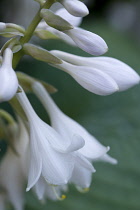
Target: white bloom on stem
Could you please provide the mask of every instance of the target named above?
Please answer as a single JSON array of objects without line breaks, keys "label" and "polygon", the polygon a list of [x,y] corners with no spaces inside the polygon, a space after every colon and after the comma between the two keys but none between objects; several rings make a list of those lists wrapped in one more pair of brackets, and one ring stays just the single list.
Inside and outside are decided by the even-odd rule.
[{"label": "white bloom on stem", "polygon": [[119,91],[123,91],[139,83],[140,82],[140,78],[138,74],[129,66],[121,61],[118,60],[114,58],[108,57],[83,57],[55,50],[54,50],[50,52],[67,62],[68,62],[78,66],[91,67],[100,71],[110,76],[117,84],[119,88]]},{"label": "white bloom on stem", "polygon": [[[80,149],[84,144],[84,139],[74,136],[72,140],[68,142],[65,139],[65,138],[58,133],[51,127],[41,120],[37,115],[33,109],[25,94],[22,89],[22,92],[17,94],[16,96],[22,107],[27,117],[29,122],[30,136],[30,165],[29,169],[28,182],[27,191],[35,185],[41,176],[50,184],[55,185],[59,185],[66,184],[69,180],[71,176],[74,166],[75,160],[75,156],[74,151]],[[90,164],[86,167],[91,167]],[[76,157],[77,162],[78,157]]]},{"label": "white bloom on stem", "polygon": [[18,88],[18,80],[15,72],[12,67],[12,62],[13,54],[10,48],[7,48],[4,52],[1,68],[0,66],[0,102],[7,101],[9,100],[15,95]]},{"label": "white bloom on stem", "polygon": [[115,81],[111,76],[96,68],[87,66],[79,66],[68,63],[64,61],[63,62],[62,64],[58,64],[52,65],[55,67],[64,71],[69,74],[83,87],[89,91],[98,95],[109,95],[119,90],[117,83]]},{"label": "white bloom on stem", "polygon": [[19,130],[18,135],[15,135],[14,144],[14,146],[18,154],[19,155],[15,154],[11,148],[8,148],[8,149],[0,164],[0,191],[3,190],[0,194],[0,209],[5,206],[6,202],[11,202],[11,203],[14,207],[15,210],[21,210],[23,209],[24,199],[24,190],[25,178],[23,170],[24,170],[23,165],[25,160],[27,147],[28,141],[28,135],[27,131],[25,127],[21,121],[19,121],[19,125],[18,130]]},{"label": "white bloom on stem", "polygon": [[77,46],[86,52],[92,55],[101,55],[108,51],[108,47],[106,43],[100,36],[96,34],[80,28],[76,28],[76,27],[74,28],[63,32],[66,34],[71,37],[71,39],[75,42]]},{"label": "white bloom on stem", "polygon": [[91,160],[95,160],[104,156],[105,155],[109,156],[105,153],[111,148],[107,147],[106,147],[99,143],[92,135],[88,133],[88,131],[75,121],[73,120],[69,117],[64,114],[56,105],[44,88],[40,83],[36,82],[35,81],[32,87],[34,92],[40,100],[44,106],[50,117],[52,126],[57,132],[61,134],[64,138],[71,139],[76,135],[81,136],[85,140],[85,144],[82,148],[77,151],[77,153],[83,157],[87,158]]},{"label": "white bloom on stem", "polygon": [[88,8],[87,8],[85,4],[78,0],[58,0],[58,2],[60,2],[65,8],[68,12],[74,16],[81,17],[83,17],[89,14]]}]

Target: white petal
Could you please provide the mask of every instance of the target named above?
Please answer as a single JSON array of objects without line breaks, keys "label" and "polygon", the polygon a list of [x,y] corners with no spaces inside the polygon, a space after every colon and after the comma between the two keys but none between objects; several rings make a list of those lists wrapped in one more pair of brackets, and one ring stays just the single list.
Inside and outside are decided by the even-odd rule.
[{"label": "white petal", "polygon": [[96,173],[96,171],[93,166],[90,162],[90,161],[85,158],[84,156],[79,153],[77,153],[76,156],[76,163],[82,167],[94,173],[95,171]]},{"label": "white petal", "polygon": [[140,78],[138,74],[130,67],[126,64],[116,59],[105,57],[102,59],[97,58],[97,60],[95,59],[93,59],[93,65],[97,67],[98,69],[102,69],[101,70],[109,75],[115,80],[119,87],[119,91],[123,91],[139,83],[140,82]]},{"label": "white petal", "polygon": [[43,160],[42,174],[45,179],[49,184],[58,185],[66,184],[70,178],[73,170],[74,164],[74,158],[72,155],[60,153],[56,151],[48,145],[44,145],[45,151],[43,148],[42,153],[42,162]]},{"label": "white petal", "polygon": [[80,17],[76,17],[67,12],[67,10],[63,8],[60,9],[56,11],[56,15],[58,15],[65,19],[67,21],[72,25],[75,26],[79,26],[81,24],[82,20],[82,18]]},{"label": "white petal", "polygon": [[79,28],[75,28],[64,32],[65,33],[72,38],[72,39],[76,44],[78,47],[90,54],[95,55],[101,55],[105,53],[108,49],[107,45],[103,39],[99,36],[98,35],[88,31]]},{"label": "white petal", "polygon": [[39,200],[40,200],[44,199],[45,189],[47,184],[46,183],[43,177],[41,176],[35,185],[35,191]]},{"label": "white petal", "polygon": [[89,14],[88,8],[87,8],[85,4],[80,1],[76,0],[59,0],[59,1],[65,8],[69,13],[75,16],[79,17],[83,17]]},{"label": "white petal", "polygon": [[39,146],[37,142],[38,142],[35,129],[31,127],[30,130],[31,128],[30,147],[31,151],[30,152],[30,162],[28,178],[28,183],[26,191],[29,191],[36,183],[40,177],[42,169],[42,160],[40,152],[38,146]]},{"label": "white petal", "polygon": [[119,162],[114,158],[113,158],[107,154],[104,155],[97,160],[97,161],[101,161],[106,162],[113,164],[117,164]]},{"label": "white petal", "polygon": [[80,187],[83,188],[89,188],[90,185],[92,180],[92,172],[84,168],[77,164],[74,168],[72,176],[70,180],[70,182],[74,183],[75,185]]}]

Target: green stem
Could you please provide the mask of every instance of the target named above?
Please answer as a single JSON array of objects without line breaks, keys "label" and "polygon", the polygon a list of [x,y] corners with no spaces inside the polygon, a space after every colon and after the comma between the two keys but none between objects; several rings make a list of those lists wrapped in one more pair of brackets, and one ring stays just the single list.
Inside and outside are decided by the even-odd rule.
[{"label": "green stem", "polygon": [[[44,8],[49,9],[51,6],[55,1],[56,0],[47,0],[47,2],[41,7],[28,27],[23,38],[22,36],[19,41],[21,45],[23,45],[28,42],[29,42],[29,41],[33,35],[34,32],[37,26],[42,19],[42,17],[40,17],[40,12],[42,8]],[[20,51],[14,54],[13,63],[13,68],[15,69],[17,66],[21,58],[23,57],[24,53],[22,49]]]},{"label": "green stem", "polygon": [[13,124],[15,124],[15,120],[14,119],[9,113],[4,110],[0,109],[0,117],[4,118],[8,123],[12,125]]}]

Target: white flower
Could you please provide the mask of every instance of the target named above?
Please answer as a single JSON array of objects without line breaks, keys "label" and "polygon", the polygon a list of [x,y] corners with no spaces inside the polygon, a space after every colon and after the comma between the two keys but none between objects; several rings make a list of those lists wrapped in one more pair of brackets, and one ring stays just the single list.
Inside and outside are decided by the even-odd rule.
[{"label": "white flower", "polygon": [[11,50],[12,49],[7,48],[4,52],[4,54],[2,64],[0,68],[0,102],[7,101],[11,99],[15,94],[18,88],[18,80],[15,72],[12,68],[12,62],[13,54]]},{"label": "white flower", "polygon": [[81,17],[83,17],[89,14],[88,8],[87,8],[85,4],[80,1],[76,0],[58,0],[58,2],[60,2],[65,8],[68,12],[74,16]]},{"label": "white flower", "polygon": [[2,31],[6,29],[6,24],[2,22],[0,22],[0,31]]},{"label": "white flower", "polygon": [[108,57],[84,57],[78,56],[60,51],[54,50],[50,52],[62,59],[77,66],[77,70],[79,65],[80,69],[82,65],[85,69],[88,67],[92,67],[93,69],[93,75],[94,73],[94,69],[95,69],[100,72],[100,71],[109,76],[117,83],[119,90],[117,91],[123,91],[139,83],[140,79],[139,75],[129,66],[126,64],[114,58]]},{"label": "white flower", "polygon": [[[109,149],[109,147],[106,147],[99,143],[92,135],[88,133],[88,131],[75,121],[70,118],[67,116],[58,108],[49,95],[41,84],[37,82],[35,82],[32,87],[34,92],[40,100],[44,106],[48,113],[50,117],[52,126],[55,130],[61,134],[65,139],[67,138],[71,139],[69,141],[76,135],[80,136],[85,140],[85,144],[82,148],[77,151],[77,153],[83,157],[93,160],[95,160],[99,158],[103,158],[103,157]],[[86,165],[86,160],[85,162],[85,167]]]},{"label": "white flower", "polygon": [[61,39],[67,42],[72,45],[76,45],[77,46],[86,52],[93,55],[100,55],[105,53],[108,49],[106,42],[99,36],[96,34],[80,28],[76,27],[77,26],[81,23],[81,19],[76,17],[71,16],[64,8],[57,11],[56,14],[60,16],[74,26],[74,28],[69,30],[61,31],[60,31],[48,26],[48,25],[44,23],[44,21],[39,24],[37,28],[38,29],[43,29],[48,31],[54,34],[60,38]]},{"label": "white flower", "polygon": [[[69,180],[71,176],[74,166],[75,158],[77,162],[78,157],[75,157],[74,151],[84,146],[84,139],[80,138],[73,137],[73,140],[67,142],[66,139],[59,134],[51,127],[42,121],[37,115],[33,109],[25,94],[22,89],[22,92],[17,94],[17,98],[26,114],[29,122],[30,134],[30,165],[29,169],[28,182],[27,191],[35,185],[41,176],[46,180],[49,184],[58,185],[66,184]],[[91,167],[90,163],[87,167]]]},{"label": "white flower", "polygon": [[23,199],[24,194],[24,190],[25,178],[23,170],[23,163],[25,160],[26,155],[25,154],[27,147],[28,137],[26,128],[20,120],[18,130],[18,135],[15,135],[14,144],[14,146],[18,154],[19,155],[15,154],[9,147],[8,149],[0,164],[0,191],[3,190],[0,194],[0,210],[5,209],[4,207],[6,203],[7,202],[11,202],[15,209],[16,210],[21,210],[23,209],[24,197]]},{"label": "white flower", "polygon": [[71,39],[75,42],[77,46],[86,52],[93,55],[101,55],[107,52],[108,48],[106,43],[101,37],[96,34],[80,28],[76,28],[76,27],[70,30],[64,31],[64,33],[71,37]]},{"label": "white flower", "polygon": [[118,86],[114,79],[110,77],[111,76],[98,69],[93,67],[85,66],[77,66],[63,61],[63,63],[61,64],[57,64],[53,65],[53,66],[62,70],[66,72],[72,76],[80,85],[89,91],[96,94],[101,95],[109,95],[119,90]]}]

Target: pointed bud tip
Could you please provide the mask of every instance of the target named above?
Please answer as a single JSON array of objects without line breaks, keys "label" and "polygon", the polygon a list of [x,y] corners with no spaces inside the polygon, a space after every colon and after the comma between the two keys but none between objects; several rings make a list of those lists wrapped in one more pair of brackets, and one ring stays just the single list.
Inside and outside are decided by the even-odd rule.
[{"label": "pointed bud tip", "polygon": [[30,188],[28,186],[26,189],[26,192],[30,191]]}]

